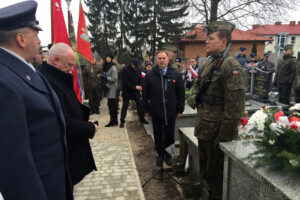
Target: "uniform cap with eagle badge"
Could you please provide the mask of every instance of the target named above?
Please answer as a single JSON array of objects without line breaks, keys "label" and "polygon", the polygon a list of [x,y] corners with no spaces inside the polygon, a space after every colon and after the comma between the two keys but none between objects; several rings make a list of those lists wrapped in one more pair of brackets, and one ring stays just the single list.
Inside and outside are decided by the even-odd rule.
[{"label": "uniform cap with eagle badge", "polygon": [[30,27],[39,31],[43,31],[42,30],[39,26],[39,22],[37,21],[35,16],[37,7],[37,2],[33,1],[24,1],[19,3],[8,6],[0,9],[0,30],[3,31],[7,31],[14,30],[27,27]]},{"label": "uniform cap with eagle badge", "polygon": [[235,27],[235,25],[229,22],[221,21],[215,21],[210,23],[205,26],[205,30],[207,34],[208,35],[209,35],[215,32],[222,30],[226,30],[230,32],[231,34]]}]

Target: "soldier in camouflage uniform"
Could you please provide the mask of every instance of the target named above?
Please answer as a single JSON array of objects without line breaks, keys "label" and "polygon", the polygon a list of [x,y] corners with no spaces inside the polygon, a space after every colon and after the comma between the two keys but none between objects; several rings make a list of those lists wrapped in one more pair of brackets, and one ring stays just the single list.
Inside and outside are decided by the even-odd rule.
[{"label": "soldier in camouflage uniform", "polygon": [[293,55],[293,45],[286,45],[284,54],[283,59],[279,61],[275,78],[274,86],[278,86],[279,96],[279,102],[289,105],[290,103],[290,98],[292,86],[295,78],[296,68],[296,59]]},{"label": "soldier in camouflage uniform", "polygon": [[210,56],[203,66],[199,73],[197,78],[192,87],[190,96],[187,103],[193,108],[197,108],[198,111],[195,123],[195,135],[198,139],[198,147],[199,153],[201,182],[210,193],[210,199],[221,199],[222,195],[223,167],[223,153],[219,148],[219,142],[224,142],[236,139],[238,135],[238,127],[241,116],[244,110],[244,98],[246,86],[246,75],[240,64],[233,58],[227,54],[220,68],[215,70],[211,78],[211,82],[206,91],[202,94],[199,93],[200,85],[201,81],[212,67],[216,66],[222,54],[231,40],[231,34],[235,26],[232,23],[216,21],[206,26],[207,34],[208,35],[205,43],[207,52]]},{"label": "soldier in camouflage uniform", "polygon": [[102,74],[102,65],[103,61],[100,57],[97,61],[96,59],[96,64],[91,65],[88,62],[84,69],[83,73],[83,77],[85,85],[86,92],[88,97],[89,97],[89,106],[91,110],[91,114],[100,114],[99,108],[100,104],[100,102],[102,99],[102,90],[100,82],[100,78],[97,77],[98,74]]},{"label": "soldier in camouflage uniform", "polygon": [[294,83],[293,85],[295,97],[295,101],[296,103],[300,103],[300,63],[298,60],[298,63],[296,65],[296,71]]}]

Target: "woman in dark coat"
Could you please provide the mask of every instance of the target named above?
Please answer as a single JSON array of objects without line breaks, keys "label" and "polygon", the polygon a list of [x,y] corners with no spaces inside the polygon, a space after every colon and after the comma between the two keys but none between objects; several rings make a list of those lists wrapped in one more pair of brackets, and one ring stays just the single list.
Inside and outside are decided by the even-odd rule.
[{"label": "woman in dark coat", "polygon": [[110,121],[109,122],[105,127],[117,126],[118,125],[117,112],[116,98],[117,88],[118,75],[115,64],[112,61],[114,57],[113,57],[112,53],[108,53],[106,56],[105,61],[103,67],[103,75],[98,74],[98,77],[101,77],[102,81],[104,81],[106,87],[102,88],[103,89],[104,97],[105,95],[108,99],[108,105],[110,117]]},{"label": "woman in dark coat", "polygon": [[69,73],[73,68],[72,62],[75,61],[75,56],[73,50],[67,45],[60,43],[53,46],[50,50],[48,62],[50,64],[44,63],[39,71],[46,77],[59,98],[64,115],[66,123],[67,143],[69,156],[68,160],[73,186],[79,182],[88,174],[94,170],[97,170],[94,161],[89,141],[94,135],[97,130],[97,126],[92,122],[88,120],[90,111],[89,108],[79,102],[73,90],[73,76]]}]

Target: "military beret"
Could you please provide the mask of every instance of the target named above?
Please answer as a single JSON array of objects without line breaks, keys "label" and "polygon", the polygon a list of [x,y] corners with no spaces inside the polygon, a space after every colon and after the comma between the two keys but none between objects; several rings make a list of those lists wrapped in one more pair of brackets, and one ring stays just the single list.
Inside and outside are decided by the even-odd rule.
[{"label": "military beret", "polygon": [[37,2],[33,1],[25,1],[19,3],[8,6],[0,9],[0,30],[5,31],[13,30],[26,27],[31,27],[39,31],[43,30],[38,26],[39,22],[37,21],[35,16],[37,7]]},{"label": "military beret", "polygon": [[293,44],[289,44],[285,46],[284,49],[286,50],[290,49],[293,50]]},{"label": "military beret", "polygon": [[175,62],[181,62],[181,58],[177,58],[176,57]]},{"label": "military beret", "polygon": [[231,34],[235,27],[235,25],[233,24],[228,22],[222,21],[215,21],[210,23],[205,26],[205,30],[207,34],[208,35],[209,35],[215,32],[222,30],[226,30],[230,32]]},{"label": "military beret", "polygon": [[244,47],[240,47],[240,51],[245,51],[247,49]]},{"label": "military beret", "polygon": [[177,52],[178,50],[175,46],[170,44],[165,44],[167,45],[163,45],[163,50],[165,50],[173,52]]},{"label": "military beret", "polygon": [[251,58],[255,58],[256,56],[256,54],[255,53],[251,53],[250,56]]}]

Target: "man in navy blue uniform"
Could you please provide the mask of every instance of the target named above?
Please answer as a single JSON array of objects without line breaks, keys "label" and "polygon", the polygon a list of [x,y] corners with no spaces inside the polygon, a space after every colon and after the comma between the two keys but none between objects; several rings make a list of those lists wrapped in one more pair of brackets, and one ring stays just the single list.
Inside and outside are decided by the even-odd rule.
[{"label": "man in navy blue uniform", "polygon": [[26,1],[0,9],[0,108],[1,112],[0,117],[0,192],[5,200],[73,200],[71,183],[67,163],[66,136],[64,119],[59,101],[55,93],[45,78],[38,73],[30,63],[33,63],[37,54],[40,41],[38,37],[38,33],[41,29],[38,25],[35,16],[37,5],[36,1]]}]

